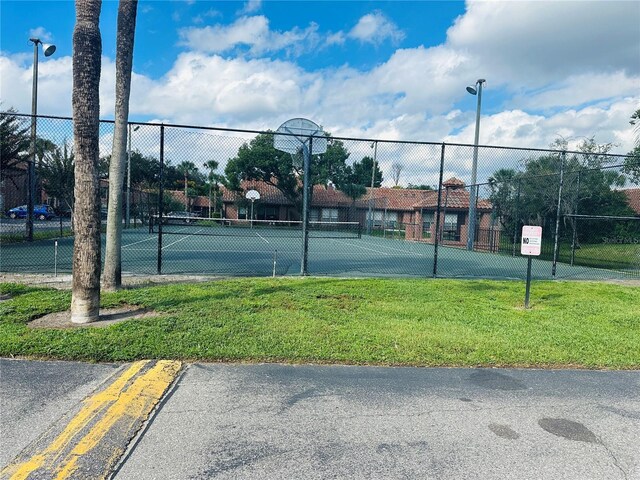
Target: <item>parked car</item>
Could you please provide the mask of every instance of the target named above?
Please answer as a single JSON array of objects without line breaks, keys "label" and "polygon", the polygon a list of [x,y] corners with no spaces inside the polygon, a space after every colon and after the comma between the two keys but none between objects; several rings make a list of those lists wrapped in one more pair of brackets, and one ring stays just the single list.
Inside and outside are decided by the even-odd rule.
[{"label": "parked car", "polygon": [[[34,218],[40,220],[49,220],[56,216],[54,211],[52,207],[48,205],[44,204],[34,205]],[[8,210],[8,216],[13,219],[19,218],[20,219],[27,217],[27,205],[22,205]]]},{"label": "parked car", "polygon": [[190,223],[199,217],[199,215],[195,213],[183,211],[173,211],[175,212],[170,212],[166,214],[166,218],[175,219],[181,221],[185,223]]}]

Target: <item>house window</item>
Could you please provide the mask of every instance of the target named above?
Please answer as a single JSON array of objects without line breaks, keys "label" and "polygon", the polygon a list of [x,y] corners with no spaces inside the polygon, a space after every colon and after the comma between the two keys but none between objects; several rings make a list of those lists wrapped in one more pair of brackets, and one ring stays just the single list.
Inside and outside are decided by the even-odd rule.
[{"label": "house window", "polygon": [[279,208],[275,206],[264,205],[264,206],[260,205],[258,212],[258,219],[267,220],[279,220]]},{"label": "house window", "polygon": [[245,207],[239,207],[238,210],[238,216],[239,220],[241,218],[247,219],[248,217],[247,208]]},{"label": "house window", "polygon": [[422,217],[423,227],[423,238],[430,238],[431,236],[431,228],[434,221],[435,214],[433,212],[431,213],[423,213]]},{"label": "house window", "polygon": [[461,224],[460,220],[460,216],[465,214],[451,213],[447,213],[445,216],[443,226],[443,239],[451,241],[460,241],[460,237],[459,224]]},{"label": "house window", "polygon": [[320,210],[316,208],[312,208],[311,210],[310,208],[309,217],[310,221],[315,222],[319,221],[320,217]]},{"label": "house window", "polygon": [[447,230],[455,230],[457,229],[458,219],[458,214],[456,213],[447,213],[446,215],[445,213],[444,224],[444,229]]},{"label": "house window", "polygon": [[397,221],[398,212],[391,212],[383,210],[374,210],[374,227],[381,227],[384,225],[385,228],[395,228]]},{"label": "house window", "polygon": [[322,221],[331,222],[337,222],[338,220],[338,209],[336,208],[323,208],[322,211]]}]

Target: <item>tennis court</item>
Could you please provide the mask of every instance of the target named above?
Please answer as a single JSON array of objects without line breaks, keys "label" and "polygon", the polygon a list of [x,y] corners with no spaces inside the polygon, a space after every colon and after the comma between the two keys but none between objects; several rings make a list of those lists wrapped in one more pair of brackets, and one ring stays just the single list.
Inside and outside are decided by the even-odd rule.
[{"label": "tennis court", "polygon": [[[272,225],[259,228],[255,225],[224,225],[218,224],[163,225],[161,253],[161,274],[182,274],[240,276],[300,276],[302,249],[301,231],[295,225]],[[431,244],[366,235],[348,225],[336,229],[310,228],[308,255],[308,271],[309,275],[396,277],[433,277],[435,247]],[[440,245],[438,249],[437,277],[501,278],[505,279],[526,278],[526,258],[460,249]],[[72,268],[73,237],[59,239],[3,245],[0,254],[0,270],[4,272],[45,273],[70,273]],[[158,270],[158,234],[146,228],[123,230],[122,255],[122,267],[125,274],[156,274]],[[557,263],[556,279],[605,279],[628,278],[628,274],[622,271],[591,268]],[[533,277],[539,279],[552,279],[552,262],[533,259]]]}]

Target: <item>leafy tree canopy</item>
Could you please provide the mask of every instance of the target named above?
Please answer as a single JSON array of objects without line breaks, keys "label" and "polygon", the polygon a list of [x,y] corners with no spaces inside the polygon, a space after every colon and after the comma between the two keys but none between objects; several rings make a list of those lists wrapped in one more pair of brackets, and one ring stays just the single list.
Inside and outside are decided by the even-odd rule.
[{"label": "leafy tree canopy", "polygon": [[[490,198],[496,215],[507,230],[513,228],[513,222],[538,224],[546,217],[556,217],[561,168],[564,172],[563,192],[560,207],[562,215],[578,213],[584,215],[627,215],[631,213],[625,197],[619,188],[625,185],[625,175],[617,170],[604,168],[613,161],[605,155],[612,148],[611,144],[596,144],[593,139],[587,139],[578,147],[582,154],[563,154],[559,152],[552,152],[523,161],[524,171],[517,172],[512,169],[501,169],[495,172],[489,180]],[[551,145],[555,147],[566,148],[566,144],[561,141]]]},{"label": "leafy tree canopy", "polygon": [[0,172],[2,172],[2,177],[10,177],[23,174],[25,169],[17,169],[18,165],[28,159],[28,155],[30,144],[29,131],[29,125],[24,118],[17,116],[15,109],[11,108],[7,111],[0,113]]},{"label": "leafy tree canopy", "polygon": [[[254,180],[264,182],[277,188],[286,198],[297,206],[301,205],[303,164],[301,154],[294,155],[276,150],[273,145],[273,135],[270,131],[258,135],[248,143],[243,144],[239,149],[237,156],[229,160],[225,168],[225,173],[228,187],[233,190],[240,190],[240,183],[244,180]],[[310,168],[311,172],[311,185],[334,183],[340,189],[344,188],[348,190],[351,197],[356,192],[350,187],[355,179],[353,169],[345,164],[350,155],[343,142],[333,139],[329,139],[327,150],[323,155],[312,155]]]},{"label": "leafy tree canopy", "polygon": [[74,197],[74,185],[75,181],[74,170],[74,157],[73,150],[65,144],[61,147],[56,147],[50,152],[43,157],[39,170],[39,174],[42,180],[43,186],[48,195],[58,199],[67,209],[73,209]]}]

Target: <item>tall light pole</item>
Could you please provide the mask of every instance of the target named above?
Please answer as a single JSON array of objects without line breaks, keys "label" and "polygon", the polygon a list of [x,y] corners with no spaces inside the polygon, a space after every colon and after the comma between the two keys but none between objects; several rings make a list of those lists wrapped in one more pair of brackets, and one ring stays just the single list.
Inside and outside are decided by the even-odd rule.
[{"label": "tall light pole", "polygon": [[51,44],[44,44],[37,38],[30,38],[29,41],[33,42],[34,46],[33,76],[32,83],[31,142],[30,160],[28,163],[28,180],[27,211],[26,234],[28,241],[33,241],[33,235],[34,203],[35,189],[35,172],[36,150],[37,98],[38,62],[38,44],[42,44],[44,56],[48,57],[56,51],[56,46]]},{"label": "tall light pole", "polygon": [[471,182],[468,217],[469,216],[467,236],[467,250],[473,250],[475,236],[476,222],[477,174],[477,167],[480,121],[482,89],[482,85],[487,81],[484,79],[477,79],[475,86],[467,86],[466,89],[471,95],[477,95],[477,103],[476,116],[475,135]]},{"label": "tall light pole", "polygon": [[[132,134],[132,126],[129,122],[128,127],[128,145],[127,168],[127,178],[126,201],[125,224],[125,228],[129,228],[130,224],[130,199],[131,177],[131,156]],[[140,127],[138,125],[133,128],[133,131],[137,131]]]}]

